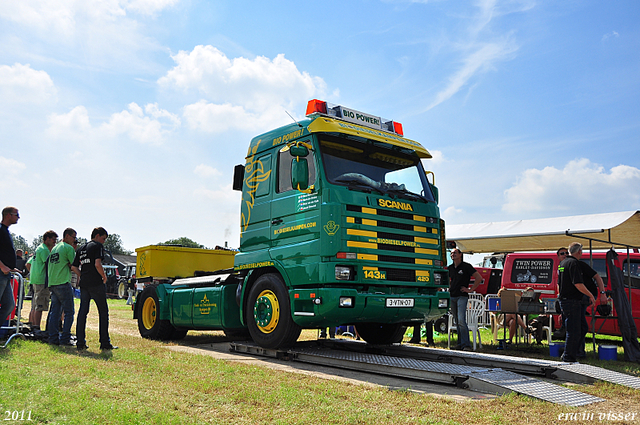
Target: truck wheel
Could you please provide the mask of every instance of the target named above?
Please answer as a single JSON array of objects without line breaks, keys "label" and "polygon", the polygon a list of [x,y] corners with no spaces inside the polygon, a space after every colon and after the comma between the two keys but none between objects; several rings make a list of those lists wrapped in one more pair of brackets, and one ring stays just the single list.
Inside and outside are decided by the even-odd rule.
[{"label": "truck wheel", "polygon": [[368,343],[381,345],[384,344],[392,344],[401,342],[407,327],[400,324],[362,323],[355,325],[356,330],[360,337]]},{"label": "truck wheel", "polygon": [[127,286],[125,282],[123,281],[121,281],[120,283],[119,281],[117,293],[119,299],[123,299],[127,294]]},{"label": "truck wheel", "polygon": [[180,340],[184,339],[188,332],[188,329],[182,328],[178,328],[172,327],[174,328],[172,334],[170,338],[172,340]]},{"label": "truck wheel", "polygon": [[251,289],[249,294],[245,318],[251,338],[260,346],[266,348],[285,348],[294,344],[301,332],[301,328],[293,322],[288,292],[280,276],[273,274],[266,274],[259,277]]},{"label": "truck wheel", "polygon": [[171,324],[169,320],[161,320],[158,318],[160,305],[158,296],[156,291],[157,285],[148,285],[141,293],[138,298],[137,303],[139,303],[138,326],[140,334],[143,338],[165,340],[173,339],[172,338],[176,329]]},{"label": "truck wheel", "polygon": [[442,334],[446,334],[448,330],[448,316],[444,316],[439,318],[434,322],[434,327],[435,331]]}]

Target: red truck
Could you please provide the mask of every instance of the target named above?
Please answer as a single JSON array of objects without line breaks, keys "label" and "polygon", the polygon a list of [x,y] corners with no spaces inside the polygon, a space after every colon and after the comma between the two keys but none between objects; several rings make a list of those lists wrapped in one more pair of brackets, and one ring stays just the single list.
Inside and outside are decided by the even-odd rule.
[{"label": "red truck", "polygon": [[[484,267],[491,266],[491,258],[495,258],[494,264],[503,262],[504,266],[502,273],[502,288],[514,290],[524,290],[530,287],[541,294],[540,298],[558,298],[558,276],[557,272],[559,260],[555,252],[521,253],[497,254],[485,258]],[[640,253],[630,253],[628,260],[626,253],[618,253],[623,269],[625,292],[629,297],[629,285],[631,289],[631,303],[633,316],[638,329],[640,329]],[[596,314],[595,329],[597,333],[617,336],[621,335],[617,319],[604,319]],[[606,252],[594,252],[592,256],[593,262],[592,266],[602,278],[607,291],[611,291],[611,285],[607,277],[606,258]],[[591,257],[588,252],[584,252],[581,260],[589,264]],[[560,316],[556,315],[554,319],[554,329],[558,329],[560,325]],[[614,306],[612,315],[617,316]],[[591,307],[587,311],[591,316]]]}]

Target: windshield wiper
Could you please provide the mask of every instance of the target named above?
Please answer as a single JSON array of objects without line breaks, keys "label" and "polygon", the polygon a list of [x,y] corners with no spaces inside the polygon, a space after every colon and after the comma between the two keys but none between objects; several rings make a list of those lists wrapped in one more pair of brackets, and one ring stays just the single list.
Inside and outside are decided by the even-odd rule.
[{"label": "windshield wiper", "polygon": [[335,179],[335,181],[340,182],[347,183],[350,188],[353,186],[365,187],[374,190],[380,194],[384,194],[384,191],[377,186],[380,184],[367,177],[356,173],[347,173],[349,174],[344,174]]},{"label": "windshield wiper", "polygon": [[390,193],[399,194],[408,198],[413,199],[421,200],[428,203],[428,199],[424,197],[425,196],[410,191],[404,188],[387,188],[385,193]]}]

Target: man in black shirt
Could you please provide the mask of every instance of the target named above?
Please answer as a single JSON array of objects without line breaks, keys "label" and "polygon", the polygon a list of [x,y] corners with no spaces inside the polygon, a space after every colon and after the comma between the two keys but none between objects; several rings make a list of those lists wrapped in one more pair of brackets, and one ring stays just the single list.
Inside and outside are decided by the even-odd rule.
[{"label": "man in black shirt", "polygon": [[[466,321],[466,312],[468,300],[468,294],[475,291],[476,288],[483,283],[483,279],[472,265],[463,261],[463,253],[456,248],[451,251],[451,256],[453,263],[448,267],[450,279],[451,312],[457,325],[458,341],[456,349],[471,350],[468,327]],[[469,289],[470,280],[472,276],[475,280],[473,286]]]},{"label": "man in black shirt", "polygon": [[80,274],[80,289],[81,295],[76,328],[77,350],[87,350],[86,341],[86,321],[90,306],[91,299],[93,299],[98,309],[99,319],[100,350],[109,350],[117,348],[111,345],[108,329],[109,323],[109,316],[106,294],[106,285],[107,277],[101,263],[104,258],[104,249],[103,245],[108,236],[107,231],[101,227],[97,227],[92,232],[90,241],[78,249],[71,269]]},{"label": "man in black shirt", "polygon": [[15,302],[12,289],[10,282],[11,278],[11,272],[17,272],[16,265],[16,255],[12,239],[8,227],[17,223],[20,217],[17,208],[9,206],[2,209],[2,220],[0,223],[0,324],[4,323],[15,307]]},{"label": "man in black shirt", "polygon": [[595,307],[596,300],[584,284],[579,258],[582,254],[582,244],[575,242],[569,246],[569,256],[562,260],[558,268],[559,276],[558,282],[560,287],[560,303],[565,322],[566,334],[565,349],[561,360],[567,362],[576,362],[580,349],[580,342],[583,337],[583,327],[586,323],[584,313],[583,304],[587,305],[587,300]]}]

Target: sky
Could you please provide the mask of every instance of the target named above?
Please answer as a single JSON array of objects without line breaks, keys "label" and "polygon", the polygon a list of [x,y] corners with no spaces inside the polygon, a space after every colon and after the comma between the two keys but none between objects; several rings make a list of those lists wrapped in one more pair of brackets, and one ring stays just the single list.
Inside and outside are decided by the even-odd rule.
[{"label": "sky", "polygon": [[403,123],[405,136],[424,145],[434,156],[423,165],[434,173],[440,196],[440,212],[448,224],[458,224],[565,216],[640,209],[640,3],[634,0],[545,2],[532,0],[353,0],[340,2],[159,0],[0,0],[0,204],[19,207],[21,220],[9,230],[30,240],[52,228],[59,234],[69,226],[88,239],[93,228],[99,225],[120,236],[127,250],[186,236],[208,247],[239,245],[240,193],[231,189],[233,165],[242,164],[252,137],[304,116],[307,101],[316,98]]}]

